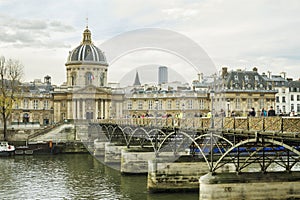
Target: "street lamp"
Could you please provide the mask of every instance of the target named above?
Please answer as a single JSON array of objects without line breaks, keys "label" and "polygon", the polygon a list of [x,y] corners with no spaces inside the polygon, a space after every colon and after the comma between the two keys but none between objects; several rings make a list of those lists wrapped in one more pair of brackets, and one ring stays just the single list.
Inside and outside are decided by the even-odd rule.
[{"label": "street lamp", "polygon": [[[215,93],[214,90],[212,90],[210,91],[211,103],[211,116],[210,120],[211,120],[210,128],[213,129],[214,127],[214,97]],[[211,160],[210,172],[212,172],[213,166],[213,130],[210,130],[210,162]]]},{"label": "street lamp", "polygon": [[182,96],[182,116],[180,117],[185,118],[185,94],[184,93],[180,96]]},{"label": "street lamp", "polygon": [[[158,128],[157,123],[157,119],[158,115],[157,117],[158,113],[158,104],[159,102],[157,98],[155,100],[155,125],[156,127],[155,128],[157,129]],[[158,131],[156,130],[155,133],[155,149],[157,155],[158,140]]]},{"label": "street lamp", "polygon": [[210,128],[214,128],[214,97],[215,93],[214,90],[212,90],[210,91],[211,103],[211,121]]},{"label": "street lamp", "polygon": [[230,117],[230,99],[227,99],[227,116]]}]

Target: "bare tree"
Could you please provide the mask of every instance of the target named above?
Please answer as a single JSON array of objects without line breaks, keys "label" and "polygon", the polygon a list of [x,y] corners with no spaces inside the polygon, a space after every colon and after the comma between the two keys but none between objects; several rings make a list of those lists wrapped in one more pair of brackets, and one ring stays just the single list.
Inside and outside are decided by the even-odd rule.
[{"label": "bare tree", "polygon": [[20,63],[19,61],[10,59],[6,62],[4,56],[0,57],[0,82],[1,86],[0,91],[1,94],[0,99],[0,111],[1,117],[3,124],[3,128],[4,140],[7,140],[7,127],[8,119],[10,118],[12,111],[14,103],[17,101],[17,96],[20,91],[20,87],[21,83],[20,83],[23,73],[23,67]]}]

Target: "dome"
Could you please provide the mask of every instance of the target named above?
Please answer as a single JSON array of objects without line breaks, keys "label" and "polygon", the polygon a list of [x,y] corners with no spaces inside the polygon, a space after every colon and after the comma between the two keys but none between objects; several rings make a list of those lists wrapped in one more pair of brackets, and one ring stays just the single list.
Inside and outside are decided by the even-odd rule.
[{"label": "dome", "polygon": [[83,62],[88,62],[100,64],[104,65],[108,65],[105,57],[103,52],[97,47],[92,43],[91,37],[91,33],[89,29],[87,28],[86,28],[83,33],[83,39],[80,45],[73,50],[69,52],[69,56],[66,65],[71,64],[77,63],[78,62],[82,63]]}]

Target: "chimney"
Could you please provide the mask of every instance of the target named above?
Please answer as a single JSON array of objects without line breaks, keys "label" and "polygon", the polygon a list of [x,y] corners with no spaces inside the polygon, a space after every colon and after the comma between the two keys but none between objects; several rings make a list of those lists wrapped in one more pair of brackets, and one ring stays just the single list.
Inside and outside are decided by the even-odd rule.
[{"label": "chimney", "polygon": [[198,80],[201,84],[203,81],[203,73],[198,73]]},{"label": "chimney", "polygon": [[228,67],[223,67],[222,70],[222,77],[223,79],[226,75],[227,76],[228,73],[227,68]]},{"label": "chimney", "polygon": [[270,80],[271,76],[271,71],[266,72],[268,73],[268,77]]},{"label": "chimney", "polygon": [[258,68],[256,67],[254,67],[253,70],[254,72],[258,72]]},{"label": "chimney", "polygon": [[279,74],[283,74],[283,78],[286,79],[286,72],[282,72]]}]

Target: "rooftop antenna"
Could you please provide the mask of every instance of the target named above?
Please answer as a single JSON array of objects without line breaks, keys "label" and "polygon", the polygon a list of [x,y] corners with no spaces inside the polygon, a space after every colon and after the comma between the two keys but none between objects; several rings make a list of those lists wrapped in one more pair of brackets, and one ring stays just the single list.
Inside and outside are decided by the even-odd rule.
[{"label": "rooftop antenna", "polygon": [[88,30],[88,17],[86,17],[86,27]]}]

